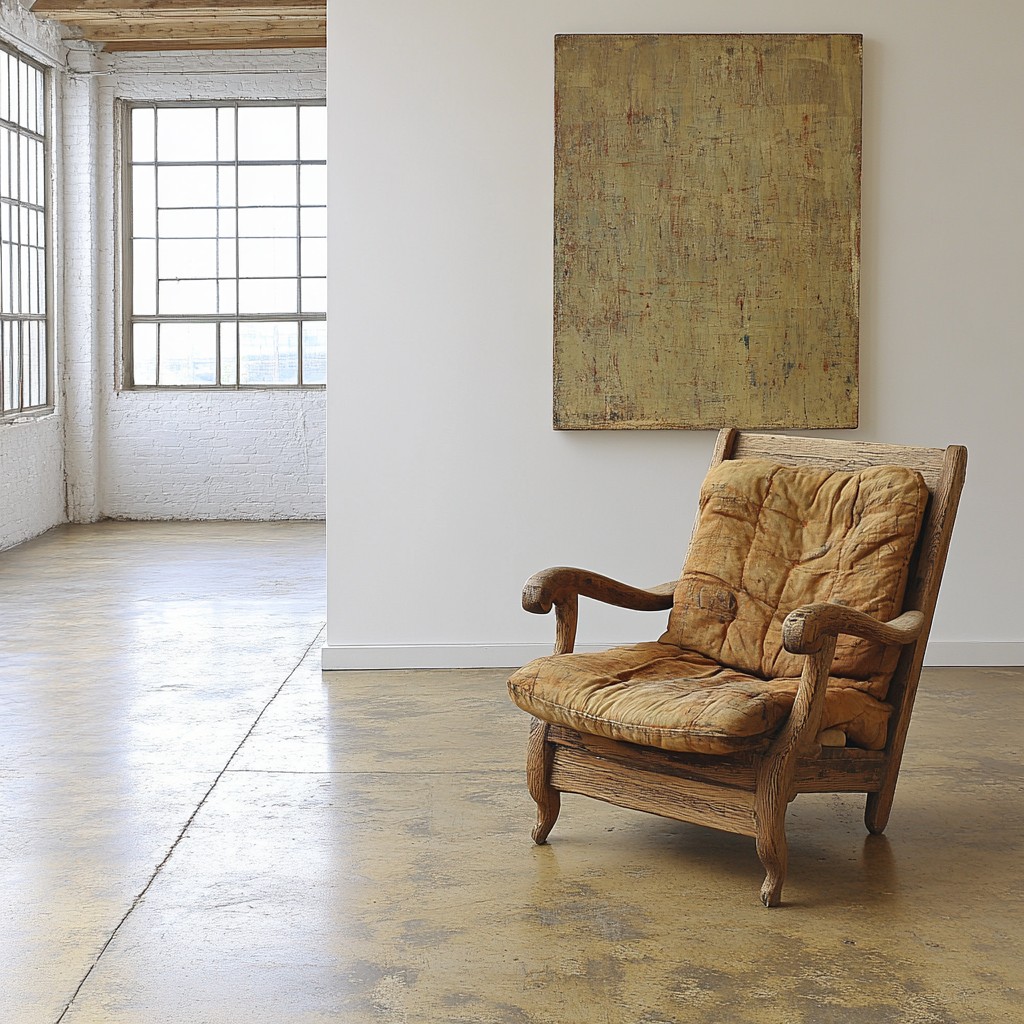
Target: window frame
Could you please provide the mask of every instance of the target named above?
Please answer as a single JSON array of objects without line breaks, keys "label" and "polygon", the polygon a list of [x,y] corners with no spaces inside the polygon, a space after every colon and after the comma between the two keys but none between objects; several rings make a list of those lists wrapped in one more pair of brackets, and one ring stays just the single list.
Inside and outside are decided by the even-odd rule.
[{"label": "window frame", "polygon": [[[39,419],[55,412],[55,356],[53,308],[53,257],[52,212],[55,191],[52,176],[52,68],[29,56],[8,40],[0,38],[0,48],[8,57],[8,74],[21,63],[39,73],[42,85],[42,95],[36,97],[38,120],[42,127],[42,133],[23,127],[14,120],[1,120],[0,124],[12,134],[12,138],[27,138],[39,143],[42,153],[42,187],[35,203],[30,203],[22,193],[19,179],[18,196],[7,197],[12,211],[26,208],[42,216],[41,234],[34,248],[42,247],[42,289],[37,295],[42,298],[43,310],[38,313],[0,311],[0,424]],[[47,364],[41,382],[44,392],[41,402],[30,404],[30,385],[26,378],[25,344],[23,334],[26,324],[41,324],[45,337],[41,347],[37,346]],[[10,323],[16,329],[19,351],[18,360],[17,402],[9,409],[5,409],[8,367],[2,327]],[[16,161],[9,151],[9,173],[14,173]],[[21,285],[22,279],[20,270],[14,281]],[[22,89],[19,74],[18,93]],[[20,226],[17,236],[21,245]],[[21,170],[18,166],[17,173],[20,180]],[[28,359],[29,373],[32,360]]]},{"label": "window frame", "polygon": [[[228,108],[236,110],[235,154],[231,160],[197,161],[161,161],[155,149],[150,163],[155,172],[166,166],[234,166],[236,173],[240,166],[294,166],[298,176],[303,166],[326,166],[328,159],[315,160],[303,159],[298,144],[301,138],[301,109],[305,107],[326,107],[326,98],[304,98],[259,100],[235,99],[157,100],[122,98],[118,100],[119,157],[121,162],[119,215],[121,220],[119,285],[121,292],[119,327],[121,332],[120,389],[125,391],[170,392],[323,391],[327,381],[307,382],[303,381],[303,325],[327,322],[327,311],[304,312],[300,309],[277,313],[239,313],[237,299],[233,313],[135,314],[133,174],[134,162],[133,112],[140,109],[158,110],[180,108],[215,110]],[[147,324],[234,324],[237,340],[240,325],[280,323],[296,324],[296,382],[242,382],[240,343],[236,340],[234,382],[221,382],[224,340],[216,339],[216,380],[212,383],[160,383],[159,349],[157,349],[156,383],[135,383],[134,325]],[[237,110],[255,108],[282,107],[296,109],[296,152],[294,160],[239,160],[237,150]],[[296,304],[300,306],[299,289],[302,279],[302,240],[325,235],[303,236],[301,229],[301,212],[304,208],[298,190],[295,199],[296,225]],[[233,279],[239,291],[243,281],[256,279],[244,277],[236,260]],[[236,193],[234,205],[217,206],[237,213],[243,208]],[[154,238],[157,246],[161,238],[158,226]],[[237,248],[239,238],[237,224],[234,239]],[[156,270],[155,282],[161,281]]]}]

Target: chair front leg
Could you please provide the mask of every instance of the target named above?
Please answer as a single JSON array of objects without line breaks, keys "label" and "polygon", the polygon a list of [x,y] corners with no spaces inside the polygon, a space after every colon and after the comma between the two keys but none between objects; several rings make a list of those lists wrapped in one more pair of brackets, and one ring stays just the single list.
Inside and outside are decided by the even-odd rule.
[{"label": "chair front leg", "polygon": [[828,676],[836,645],[836,637],[830,636],[824,638],[819,650],[807,656],[791,714],[758,768],[754,805],[757,853],[767,873],[761,889],[761,899],[766,907],[778,906],[788,864],[788,849],[785,831],[785,815],[792,796],[797,756],[806,751],[812,751],[816,745]]},{"label": "chair front leg", "polygon": [[537,806],[537,822],[532,832],[532,839],[539,845],[545,843],[546,839],[557,819],[560,811],[560,793],[550,785],[550,776],[553,758],[553,745],[547,741],[550,724],[535,719],[531,727],[527,753],[527,787]]}]

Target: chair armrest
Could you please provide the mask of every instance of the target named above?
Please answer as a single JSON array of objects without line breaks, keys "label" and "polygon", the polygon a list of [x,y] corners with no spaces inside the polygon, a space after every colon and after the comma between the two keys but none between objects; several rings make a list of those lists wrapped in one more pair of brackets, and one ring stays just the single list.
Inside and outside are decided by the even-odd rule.
[{"label": "chair armrest", "polygon": [[601,575],[577,568],[555,567],[536,572],[524,585],[522,600],[523,608],[528,612],[547,614],[552,607],[578,596],[582,596],[623,608],[641,611],[655,611],[671,609],[676,582],[674,581],[646,589],[634,587]]},{"label": "chair armrest", "polygon": [[904,645],[915,641],[921,634],[924,622],[923,612],[909,611],[888,622],[882,622],[865,613],[842,605],[821,603],[801,607],[790,613],[783,624],[783,643],[786,650],[795,654],[810,654],[820,650],[826,636],[851,635],[888,645],[897,644]]}]

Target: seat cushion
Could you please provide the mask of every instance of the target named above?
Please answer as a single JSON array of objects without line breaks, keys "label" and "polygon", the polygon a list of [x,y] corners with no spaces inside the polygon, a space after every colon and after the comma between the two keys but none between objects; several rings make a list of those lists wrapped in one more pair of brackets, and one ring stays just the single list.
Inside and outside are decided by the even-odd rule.
[{"label": "seat cushion", "polygon": [[[701,490],[699,518],[662,641],[692,651],[738,671],[770,679],[799,676],[804,658],[784,651],[781,625],[792,610],[809,603],[836,602],[886,621],[900,614],[912,555],[929,495],[920,473],[904,467],[879,466],[853,472],[787,467],[753,459],[724,462],[709,473]],[[900,650],[853,637],[840,637],[832,673],[883,700]]]},{"label": "seat cushion", "polygon": [[[725,754],[765,748],[793,706],[799,678],[789,677],[766,680],[721,665],[705,655],[665,643],[655,642],[615,648],[604,652],[555,655],[537,659],[517,671],[508,682],[513,701],[537,718],[607,738],[670,750],[707,754]],[[873,750],[884,746],[890,708],[841,678],[830,678],[821,727],[841,729],[853,744]]]}]

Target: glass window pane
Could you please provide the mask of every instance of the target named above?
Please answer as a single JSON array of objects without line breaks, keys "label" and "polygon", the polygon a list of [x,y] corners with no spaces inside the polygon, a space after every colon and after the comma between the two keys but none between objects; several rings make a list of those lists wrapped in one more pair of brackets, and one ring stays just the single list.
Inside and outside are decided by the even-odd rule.
[{"label": "glass window pane", "polygon": [[25,252],[27,263],[27,279],[28,291],[26,307],[28,314],[38,315],[40,311],[38,304],[38,286],[37,275],[38,267],[37,250],[33,247],[26,247]]},{"label": "glass window pane", "polygon": [[250,239],[239,247],[239,275],[243,277],[295,277],[297,270],[297,242],[267,239]]},{"label": "glass window pane", "polygon": [[296,139],[297,135],[296,108],[292,106],[243,106],[238,109],[238,160],[243,161],[283,161],[296,159]]},{"label": "glass window pane", "polygon": [[30,90],[29,79],[29,67],[25,62],[20,62],[19,67],[20,72],[18,86],[18,126],[27,129],[31,129],[32,125],[29,115],[29,94]]},{"label": "glass window pane", "polygon": [[35,190],[37,198],[37,205],[41,206],[45,205],[47,192],[45,179],[46,171],[45,151],[41,144],[37,142],[38,156],[36,167],[36,186]]},{"label": "glass window pane", "polygon": [[151,315],[156,313],[156,242],[151,240],[135,240],[132,246],[132,275],[133,315]]},{"label": "glass window pane", "polygon": [[155,121],[155,113],[153,108],[148,107],[132,108],[131,115],[131,157],[134,162],[152,162],[155,157],[154,143]]},{"label": "glass window pane", "polygon": [[0,197],[11,198],[11,179],[9,171],[9,166],[11,139],[11,134],[9,129],[0,126]]},{"label": "glass window pane", "polygon": [[219,289],[218,312],[226,314],[238,313],[237,298],[237,280],[233,277],[228,279],[221,279],[218,283]]},{"label": "glass window pane", "polygon": [[38,293],[37,312],[44,315],[47,311],[46,294],[46,251],[45,246],[39,246],[36,251],[37,267],[38,267],[36,276]]},{"label": "glass window pane", "polygon": [[236,175],[234,166],[229,167],[222,167],[218,169],[218,206],[234,206],[236,202]]},{"label": "glass window pane", "polygon": [[217,314],[217,284],[215,280],[161,281],[159,285],[159,297],[158,314]]},{"label": "glass window pane", "polygon": [[159,381],[165,385],[212,385],[216,383],[216,345],[217,327],[216,323],[174,324],[163,323],[159,329]]},{"label": "glass window pane", "polygon": [[134,237],[154,237],[156,233],[156,193],[155,170],[151,165],[132,168],[132,206],[131,213],[133,233]]},{"label": "glass window pane", "polygon": [[213,161],[217,160],[217,137],[216,112],[213,108],[198,107],[158,108],[156,117],[157,129],[157,159],[162,162],[180,162]]},{"label": "glass window pane", "polygon": [[325,207],[302,207],[300,219],[301,232],[304,237],[326,237],[327,231],[327,215]]},{"label": "glass window pane", "polygon": [[300,159],[305,160],[327,160],[327,107],[322,105],[310,105],[300,107]]},{"label": "glass window pane", "polygon": [[220,333],[221,384],[226,385],[234,385],[238,383],[237,355],[237,323],[223,323],[219,325]]},{"label": "glass window pane", "polygon": [[222,277],[231,276],[235,276],[237,272],[236,261],[236,243],[233,239],[219,241],[218,250],[218,275]]},{"label": "glass window pane", "polygon": [[41,135],[45,134],[45,118],[46,114],[45,105],[45,77],[42,71],[37,70],[35,86],[36,90],[36,103],[37,113],[35,131]]},{"label": "glass window pane", "polygon": [[301,184],[301,205],[311,205],[315,206],[327,204],[327,178],[325,165],[305,165],[300,168]]},{"label": "glass window pane", "polygon": [[134,324],[132,332],[132,355],[133,383],[140,386],[157,385],[157,325],[150,323]]},{"label": "glass window pane", "polygon": [[326,278],[303,278],[301,284],[301,311],[305,313],[327,313],[327,297]]},{"label": "glass window pane", "polygon": [[9,78],[9,57],[6,51],[0,48],[0,118],[6,120],[10,120],[10,91],[8,86]]},{"label": "glass window pane", "polygon": [[15,184],[15,196],[23,201],[27,199],[30,171],[29,164],[30,140],[25,137],[18,137],[18,164],[16,169],[19,176]]},{"label": "glass window pane", "polygon": [[241,384],[298,384],[298,324],[293,322],[270,323],[244,322],[239,325],[239,349],[240,355],[239,376]]},{"label": "glass window pane", "polygon": [[29,358],[30,373],[28,375],[28,405],[38,407],[44,404],[45,398],[41,384],[41,372],[44,362],[40,347],[40,325],[38,321],[33,321],[28,324]]},{"label": "glass window pane", "polygon": [[31,313],[30,302],[31,276],[32,252],[28,245],[21,245],[19,249],[19,258],[20,268],[18,272],[20,288],[20,304],[16,309],[23,313]]},{"label": "glass window pane", "polygon": [[238,214],[238,232],[240,237],[294,237],[296,233],[297,219],[295,207],[283,209],[239,209]]},{"label": "glass window pane", "polygon": [[235,209],[229,210],[220,210],[217,214],[219,235],[223,238],[233,238],[237,230],[237,215]]},{"label": "glass window pane", "polygon": [[3,350],[4,358],[5,396],[5,412],[18,408],[21,403],[20,377],[21,373],[20,360],[21,353],[20,338],[20,323],[4,322],[3,326],[6,336]]},{"label": "glass window pane", "polygon": [[295,279],[247,279],[239,282],[239,313],[247,314],[296,313],[298,298],[296,283]]},{"label": "glass window pane", "polygon": [[311,239],[303,239],[301,243],[301,262],[303,276],[327,276],[327,242],[325,238],[313,238]]},{"label": "glass window pane", "polygon": [[218,159],[233,161],[235,157],[235,108],[231,107],[218,108]]},{"label": "glass window pane", "polygon": [[302,375],[303,383],[309,385],[318,385],[326,383],[326,352],[327,330],[326,322],[304,322],[302,329]]},{"label": "glass window pane", "polygon": [[0,246],[0,313],[12,313],[11,285],[12,277],[12,256],[13,248],[8,242],[3,242]]},{"label": "glass window pane", "polygon": [[38,143],[31,139],[25,139],[24,170],[21,185],[23,199],[31,204],[36,204],[37,178],[36,153]]},{"label": "glass window pane", "polygon": [[200,210],[160,210],[158,214],[158,229],[161,238],[215,238],[217,234],[217,211],[213,209],[202,209]]},{"label": "glass window pane", "polygon": [[28,406],[33,404],[31,396],[32,362],[32,322],[26,322],[21,325],[21,334],[23,386],[23,405]]},{"label": "glass window pane", "polygon": [[294,165],[262,166],[239,166],[238,171],[238,201],[240,206],[296,206],[296,169]]},{"label": "glass window pane", "polygon": [[161,209],[176,208],[215,207],[217,203],[217,172],[215,167],[199,166],[159,166],[158,171],[158,201]]},{"label": "glass window pane", "polygon": [[187,240],[166,239],[159,241],[159,275],[161,279],[212,278],[217,276],[217,241],[212,239],[208,240],[191,239]]}]

